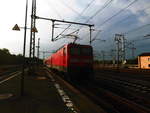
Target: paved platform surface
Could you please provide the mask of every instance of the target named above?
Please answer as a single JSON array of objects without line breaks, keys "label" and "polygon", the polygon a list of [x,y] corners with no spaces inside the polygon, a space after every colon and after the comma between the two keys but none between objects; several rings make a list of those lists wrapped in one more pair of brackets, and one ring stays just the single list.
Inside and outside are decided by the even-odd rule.
[{"label": "paved platform surface", "polygon": [[44,76],[45,76],[45,73],[40,71],[39,76],[25,76],[25,92],[23,97],[20,97],[20,76],[15,77],[12,79],[2,84],[0,84],[0,95],[9,94],[13,94],[13,96],[11,98],[2,100],[1,98],[0,102],[0,113],[70,113],[70,112],[66,107],[58,94],[55,88],[55,86],[54,88],[51,81],[50,83],[48,78],[47,80]]},{"label": "paved platform surface", "polygon": [[[34,75],[30,76],[26,74],[25,76],[24,83],[24,96],[20,96],[20,75],[17,76],[1,84],[0,85],[0,113],[76,113],[67,107],[59,93],[51,79],[50,79],[46,77],[47,73],[42,68]],[[64,89],[71,99],[77,108],[81,112],[76,112],[79,113],[105,113],[100,109],[99,111],[99,107],[94,104],[90,104],[90,101],[84,98],[81,97],[83,96],[78,96],[81,94],[71,92],[65,88],[66,89]],[[10,98],[6,99],[6,98],[10,96]],[[64,86],[60,84],[61,87]]]}]

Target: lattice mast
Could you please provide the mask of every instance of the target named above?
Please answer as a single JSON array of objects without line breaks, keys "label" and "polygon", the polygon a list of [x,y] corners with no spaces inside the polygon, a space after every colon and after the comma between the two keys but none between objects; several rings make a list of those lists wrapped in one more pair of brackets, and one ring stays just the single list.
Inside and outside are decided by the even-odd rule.
[{"label": "lattice mast", "polygon": [[30,59],[33,58],[35,58],[35,32],[33,32],[33,29],[37,28],[36,27],[36,0],[32,0],[32,6],[31,19],[31,24],[30,37],[30,48],[29,55]]}]

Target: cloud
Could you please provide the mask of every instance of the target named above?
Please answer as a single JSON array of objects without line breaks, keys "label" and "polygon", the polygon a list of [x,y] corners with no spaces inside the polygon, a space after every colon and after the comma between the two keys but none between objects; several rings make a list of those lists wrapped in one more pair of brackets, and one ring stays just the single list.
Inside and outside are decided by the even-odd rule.
[{"label": "cloud", "polygon": [[[99,26],[105,21],[132,2],[134,0],[113,0],[110,4],[93,18],[88,22],[95,25],[95,29],[101,29],[102,31],[97,38],[106,39],[105,44],[98,41],[93,42],[94,49],[111,49],[113,46],[110,45],[114,44],[113,38],[115,33],[122,33],[143,25],[149,23],[150,17],[150,4],[149,0],[138,0],[137,2],[121,13],[113,18],[102,26]],[[89,18],[105,4],[108,3],[108,0],[95,0],[91,6],[81,15],[80,14],[89,4],[93,0],[37,0],[37,15],[43,17],[61,19],[72,21],[80,22],[84,23]],[[0,15],[1,13],[0,30],[1,28],[0,36],[6,38],[0,38],[0,48],[6,47],[12,52],[17,54],[22,53],[23,35],[23,30],[20,32],[15,32],[11,30],[12,26],[17,23],[20,26],[24,26],[25,6],[25,1],[15,0],[12,1],[8,0],[3,0],[0,5]],[[48,51],[54,50],[58,48],[65,43],[72,42],[72,39],[62,39],[55,42],[51,42],[51,22],[43,20],[37,20],[37,28],[39,32],[36,35],[37,38],[41,38],[41,50],[50,50]],[[81,39],[77,41],[78,43],[89,44],[89,32],[89,28],[84,28],[78,34]],[[131,34],[127,37],[136,36],[140,34],[144,34],[148,33],[148,28],[142,28],[144,29],[138,32],[129,33]],[[31,1],[29,1],[28,20],[28,27],[30,27],[31,4]],[[31,33],[27,32],[27,52],[29,49],[29,42],[30,34]],[[64,30],[62,29],[55,29],[55,37]],[[69,30],[63,34],[66,34],[75,30]],[[95,36],[97,32],[93,32],[92,36]],[[73,26],[71,27],[78,28],[77,26]],[[58,27],[66,27],[65,25]]]}]

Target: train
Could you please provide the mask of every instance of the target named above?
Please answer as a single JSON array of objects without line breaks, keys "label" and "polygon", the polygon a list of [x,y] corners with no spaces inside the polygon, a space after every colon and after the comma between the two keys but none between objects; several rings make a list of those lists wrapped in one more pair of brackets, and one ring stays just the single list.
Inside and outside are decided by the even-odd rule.
[{"label": "train", "polygon": [[75,80],[89,80],[94,79],[93,70],[93,49],[91,45],[83,45],[74,43],[70,43],[63,46],[50,56],[44,60],[44,64],[48,67],[64,73],[63,75],[64,75],[63,77],[67,79],[72,81]]}]

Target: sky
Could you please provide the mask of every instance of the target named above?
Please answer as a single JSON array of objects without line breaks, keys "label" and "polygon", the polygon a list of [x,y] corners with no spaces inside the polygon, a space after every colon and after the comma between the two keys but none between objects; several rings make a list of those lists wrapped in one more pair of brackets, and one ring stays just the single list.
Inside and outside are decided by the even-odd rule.
[{"label": "sky", "polygon": [[[37,16],[55,19],[65,20],[69,21],[85,23],[94,24],[93,30],[96,30],[92,32],[92,38],[95,38],[96,34],[98,33],[96,40],[93,41],[92,44],[95,54],[101,53],[101,51],[105,51],[108,55],[106,56],[110,56],[110,50],[115,49],[115,45],[114,38],[115,34],[124,34],[127,42],[133,42],[136,49],[135,52],[135,56],[136,56],[144,52],[150,52],[149,42],[150,43],[149,37],[144,37],[145,35],[150,34],[150,0],[37,0]],[[9,49],[11,53],[16,54],[22,54],[23,46],[24,30],[18,31],[13,31],[12,29],[15,24],[17,24],[21,27],[24,27],[25,13],[25,8],[26,0],[3,0],[0,4],[0,12],[1,16],[0,23],[0,48],[5,48]],[[36,44],[39,37],[40,39],[40,51],[47,51],[51,52],[56,50],[63,45],[69,43],[73,41],[73,39],[65,38],[52,42],[51,39],[51,28],[52,24],[51,21],[43,20],[36,20],[36,28],[38,29],[38,33],[36,33]],[[79,38],[76,43],[83,44],[89,44],[89,28],[84,26],[71,25],[70,29],[66,30],[63,34],[64,35],[68,34],[80,28],[80,31],[76,34]],[[61,28],[55,28],[55,32],[54,37],[55,37],[61,32],[68,26],[68,24],[58,23],[62,25],[55,25]],[[31,0],[29,0],[28,7],[28,23],[27,25],[30,29],[31,15]],[[29,46],[30,30],[27,30],[26,56],[29,56]],[[128,58],[132,57],[131,49],[126,49]],[[46,56],[50,55],[50,53],[47,53]],[[42,52],[40,56],[42,59]]]}]

